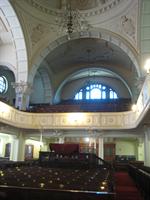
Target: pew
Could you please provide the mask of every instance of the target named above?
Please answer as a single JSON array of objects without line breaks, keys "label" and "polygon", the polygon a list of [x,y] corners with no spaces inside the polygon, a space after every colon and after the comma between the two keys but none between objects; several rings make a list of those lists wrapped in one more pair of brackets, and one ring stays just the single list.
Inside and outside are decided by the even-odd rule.
[{"label": "pew", "polygon": [[[39,158],[39,162],[34,162],[31,164],[25,164],[18,162],[12,163],[0,169],[0,199],[5,200],[9,199],[22,200],[47,200],[49,199],[58,200],[115,200],[115,190],[113,178],[113,172],[110,165],[106,163],[100,158],[95,155],[85,154],[69,154],[67,158],[66,155],[53,152],[40,152],[41,156]],[[46,165],[45,159],[49,159],[46,161],[48,162]],[[74,163],[72,163],[72,158]]]},{"label": "pew", "polygon": [[150,198],[150,167],[143,166],[141,165],[142,166],[137,166],[133,164],[131,164],[128,166],[128,170],[130,175],[134,180],[137,185],[137,186],[141,192],[143,197],[144,197],[144,200],[149,200]]}]

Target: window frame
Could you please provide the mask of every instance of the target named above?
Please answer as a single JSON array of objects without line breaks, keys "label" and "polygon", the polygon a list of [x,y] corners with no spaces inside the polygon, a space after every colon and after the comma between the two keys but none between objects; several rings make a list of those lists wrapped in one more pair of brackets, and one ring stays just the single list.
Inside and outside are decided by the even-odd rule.
[{"label": "window frame", "polygon": [[7,92],[8,88],[8,82],[7,78],[3,75],[0,75],[0,94],[5,94]]},{"label": "window frame", "polygon": [[[74,98],[74,100],[112,100],[120,98],[118,96],[118,95],[115,90],[113,90],[110,86],[95,82],[93,83],[89,83],[85,85],[81,88],[79,90],[75,95]],[[92,95],[92,90],[96,90],[94,89],[99,89],[101,98],[93,98]],[[80,99],[79,97],[80,95]]]}]

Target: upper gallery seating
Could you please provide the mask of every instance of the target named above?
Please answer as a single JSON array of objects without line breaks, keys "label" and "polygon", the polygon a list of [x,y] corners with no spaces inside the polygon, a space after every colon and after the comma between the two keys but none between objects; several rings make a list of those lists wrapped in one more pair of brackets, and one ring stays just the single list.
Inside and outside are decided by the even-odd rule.
[{"label": "upper gallery seating", "polygon": [[31,104],[28,111],[33,112],[118,112],[127,111],[131,110],[131,100],[129,99],[113,99],[111,100],[71,100],[65,100],[61,102],[58,104],[51,105],[49,104]]}]

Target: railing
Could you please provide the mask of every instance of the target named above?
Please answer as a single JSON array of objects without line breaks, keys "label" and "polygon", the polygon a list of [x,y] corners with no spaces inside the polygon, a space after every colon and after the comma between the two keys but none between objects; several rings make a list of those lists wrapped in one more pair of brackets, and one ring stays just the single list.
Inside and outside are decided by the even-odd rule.
[{"label": "railing", "polygon": [[98,200],[115,200],[115,193],[107,192],[94,192],[73,190],[67,190],[65,191],[59,190],[43,189],[33,188],[23,187],[25,188],[17,187],[8,186],[10,187],[3,186],[0,186],[0,199],[3,200],[9,200],[13,199],[18,200],[44,200],[51,200],[49,199],[56,200]]},{"label": "railing", "polygon": [[80,167],[80,168],[85,167],[87,168],[92,167],[106,167],[107,169],[111,169],[111,165],[109,163],[98,157],[94,154],[88,153],[68,154],[66,155],[64,154],[52,152],[42,152],[42,150],[39,154],[39,161],[42,166],[51,166],[57,167],[57,166],[61,167],[65,167],[69,166],[69,168],[73,168]]}]

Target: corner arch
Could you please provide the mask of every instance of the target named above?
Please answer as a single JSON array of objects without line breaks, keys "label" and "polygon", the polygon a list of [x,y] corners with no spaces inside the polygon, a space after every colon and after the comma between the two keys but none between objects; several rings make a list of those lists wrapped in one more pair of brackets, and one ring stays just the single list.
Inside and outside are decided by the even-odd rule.
[{"label": "corner arch", "polygon": [[48,45],[39,56],[35,63],[29,76],[31,78],[29,78],[32,83],[32,77],[35,75],[36,71],[43,61],[47,56],[50,53],[56,48],[63,44],[67,43],[68,41],[73,40],[85,38],[93,38],[102,39],[111,43],[119,47],[122,51],[128,55],[135,67],[137,72],[138,77],[142,77],[142,73],[139,66],[138,60],[138,56],[136,51],[131,44],[124,39],[117,35],[112,32],[104,30],[105,29],[91,29],[93,30],[80,32],[72,33],[70,40],[66,35],[64,36],[59,38]]},{"label": "corner arch", "polygon": [[15,72],[15,76],[16,82],[22,82],[20,81],[27,82],[28,76],[28,67],[27,52],[26,47],[25,40],[22,29],[17,16],[12,6],[8,0],[2,0],[4,1],[0,1],[0,8],[3,21],[5,21],[6,26],[9,27],[11,36],[13,41],[16,54],[15,61],[16,59],[16,66],[14,66],[16,69],[16,71],[12,70]]}]

